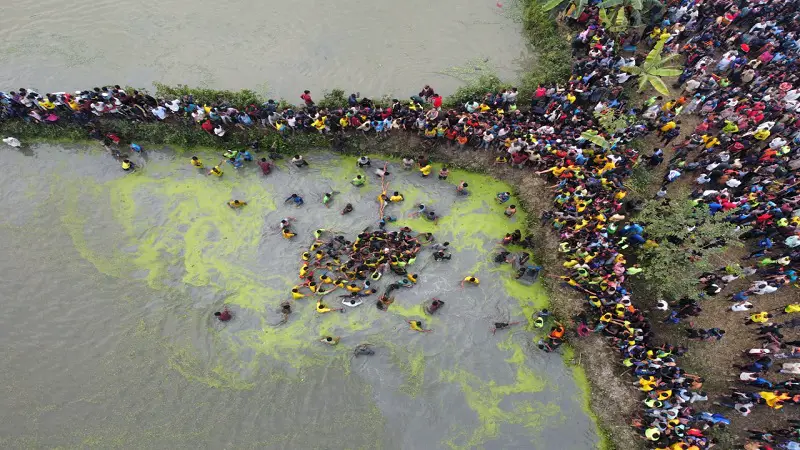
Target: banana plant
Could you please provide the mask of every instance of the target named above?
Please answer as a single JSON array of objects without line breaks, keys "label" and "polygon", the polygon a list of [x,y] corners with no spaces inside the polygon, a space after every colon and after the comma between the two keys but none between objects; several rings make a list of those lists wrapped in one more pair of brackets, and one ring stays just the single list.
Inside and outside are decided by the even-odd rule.
[{"label": "banana plant", "polygon": [[630,26],[637,28],[643,27],[642,17],[645,13],[650,12],[653,8],[662,6],[657,0],[605,0],[598,4],[600,10],[600,16],[606,28],[614,32],[624,31]]},{"label": "banana plant", "polygon": [[587,130],[581,133],[581,138],[590,142],[604,149],[607,149],[611,147],[611,144],[603,136],[599,134],[597,130]]},{"label": "banana plant", "polygon": [[666,84],[660,77],[677,76],[683,72],[678,66],[667,65],[679,57],[677,53],[670,54],[665,57],[662,56],[663,48],[670,34],[664,34],[660,38],[651,51],[649,52],[641,66],[623,66],[622,70],[635,76],[639,76],[639,92],[644,91],[648,83],[658,92],[663,95],[669,95],[670,92]]},{"label": "banana plant", "polygon": [[564,3],[574,3],[575,8],[570,15],[571,18],[576,19],[581,14],[588,4],[588,0],[547,0],[541,8],[545,11],[549,11],[556,8]]},{"label": "banana plant", "polygon": [[619,33],[628,29],[629,25],[629,21],[625,12],[625,9],[621,8],[617,8],[610,11],[610,15],[608,9],[599,9],[599,17],[605,29],[613,33]]}]

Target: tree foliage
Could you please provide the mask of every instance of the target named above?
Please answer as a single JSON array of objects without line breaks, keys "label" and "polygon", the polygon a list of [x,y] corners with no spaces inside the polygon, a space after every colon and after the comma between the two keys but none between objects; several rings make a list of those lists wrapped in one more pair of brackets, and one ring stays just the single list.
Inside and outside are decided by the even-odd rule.
[{"label": "tree foliage", "polygon": [[607,149],[611,147],[611,144],[607,141],[605,137],[601,135],[595,130],[587,130],[581,133],[581,138],[586,140],[604,149]]},{"label": "tree foliage", "polygon": [[601,127],[607,132],[612,135],[618,131],[625,129],[630,124],[628,116],[620,114],[619,110],[612,108],[605,108],[600,111],[595,112],[594,115]]},{"label": "tree foliage", "polygon": [[679,193],[676,200],[669,201],[653,200],[648,201],[636,219],[644,227],[647,239],[656,242],[657,246],[642,245],[638,252],[639,262],[644,269],[642,274],[647,281],[653,293],[660,297],[674,300],[685,297],[695,298],[699,295],[698,278],[704,272],[716,269],[718,265],[711,261],[713,256],[722,254],[730,247],[739,247],[743,245],[737,236],[743,231],[735,225],[727,221],[728,214],[720,212],[711,216],[708,206],[704,204],[695,205],[692,200],[685,200],[685,193]]},{"label": "tree foliage", "polygon": [[641,66],[625,66],[621,69],[626,72],[639,77],[639,92],[644,91],[648,83],[657,91],[664,95],[669,95],[669,89],[661,77],[676,76],[681,74],[682,70],[676,66],[669,65],[680,56],[676,53],[665,56],[662,55],[663,48],[669,35],[664,33],[659,39],[653,49],[649,52]]},{"label": "tree foliage", "polygon": [[543,4],[541,8],[545,11],[549,11],[554,9],[565,3],[574,4],[574,8],[568,16],[576,20],[588,4],[588,0],[548,0]]}]

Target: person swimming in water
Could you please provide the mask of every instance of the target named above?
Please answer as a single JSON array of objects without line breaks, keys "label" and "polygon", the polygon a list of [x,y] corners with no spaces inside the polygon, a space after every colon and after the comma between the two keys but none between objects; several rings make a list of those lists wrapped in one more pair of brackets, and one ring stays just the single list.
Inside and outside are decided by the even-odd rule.
[{"label": "person swimming in water", "polygon": [[407,322],[412,330],[426,333],[431,332],[434,330],[424,328],[422,321],[416,320],[408,320]]},{"label": "person swimming in water", "polygon": [[365,185],[366,180],[365,179],[362,175],[358,175],[351,180],[351,184],[352,184],[357,187],[361,187]]},{"label": "person swimming in water", "polygon": [[127,159],[123,159],[122,163],[121,161],[121,166],[124,171],[134,171],[136,168],[136,164],[131,161]]},{"label": "person swimming in water", "polygon": [[502,204],[506,202],[510,199],[512,193],[508,192],[501,192],[496,195],[496,199],[498,203]]},{"label": "person swimming in water", "polygon": [[293,193],[286,199],[284,203],[289,203],[290,201],[294,203],[296,207],[301,207],[304,203],[304,201],[302,197],[295,193]]},{"label": "person swimming in water", "polygon": [[343,308],[331,308],[326,305],[320,300],[318,300],[316,304],[316,311],[319,313],[326,313],[334,311],[343,311]]},{"label": "person swimming in water", "polygon": [[207,174],[208,175],[214,175],[218,177],[220,177],[223,175],[223,171],[220,167],[225,160],[223,159],[216,165],[211,168]]},{"label": "person swimming in water", "polygon": [[439,261],[450,260],[452,256],[453,255],[442,250],[439,250],[435,252],[434,251],[433,256],[436,261]]},{"label": "person swimming in water", "polygon": [[218,311],[214,313],[214,315],[219,321],[224,322],[230,321],[233,317],[229,310],[225,307],[222,311]]},{"label": "person swimming in water", "polygon": [[434,297],[430,302],[426,304],[423,308],[425,312],[432,315],[442,308],[445,304],[445,302],[439,299]]},{"label": "person swimming in water", "polygon": [[344,215],[349,213],[353,211],[353,207],[351,203],[347,203],[343,210],[342,209],[341,215]]},{"label": "person swimming in water", "polygon": [[359,168],[363,168],[369,166],[371,166],[371,162],[369,157],[367,156],[361,156],[357,161],[357,165]]},{"label": "person swimming in water", "polygon": [[280,304],[280,312],[282,315],[282,319],[279,323],[279,325],[281,325],[287,323],[289,316],[292,312],[291,306],[291,302],[285,301]]},{"label": "person swimming in water", "polygon": [[380,297],[376,303],[377,308],[382,311],[387,311],[389,307],[394,301],[394,297],[387,297],[384,293],[384,295]]},{"label": "person swimming in water", "polygon": [[336,345],[340,342],[340,338],[339,336],[335,337],[330,336],[326,336],[322,338],[321,337],[320,342],[325,343],[329,345]]},{"label": "person swimming in water", "polygon": [[237,209],[247,205],[247,202],[243,201],[241,201],[237,199],[238,200],[233,200],[228,202],[228,206],[233,209]]},{"label": "person swimming in water", "polygon": [[330,207],[330,202],[332,202],[334,195],[337,191],[332,191],[324,194],[323,200],[323,204],[327,207]]},{"label": "person swimming in water", "polygon": [[295,154],[291,161],[296,167],[300,168],[305,167],[309,165],[308,163],[301,155],[297,154],[296,156]]},{"label": "person swimming in water", "polygon": [[476,286],[480,284],[480,282],[478,278],[473,276],[468,276],[464,278],[461,283],[461,287],[464,288],[464,283],[469,283]]},{"label": "person swimming in water", "polygon": [[202,169],[204,166],[202,160],[200,160],[197,156],[193,156],[190,161],[192,165],[193,166],[199,169]]},{"label": "person swimming in water", "polygon": [[505,263],[509,262],[509,258],[510,252],[506,251],[500,251],[494,258],[494,262],[499,263]]},{"label": "person swimming in water", "polygon": [[467,191],[468,183],[464,181],[462,181],[457,185],[456,190],[458,195],[467,196],[469,193],[468,189]]},{"label": "person swimming in water", "polygon": [[519,324],[521,322],[495,322],[492,328],[491,329],[492,334],[494,335],[497,330],[507,329],[508,328],[515,325]]},{"label": "person swimming in water", "polygon": [[367,343],[363,343],[356,346],[353,353],[354,357],[365,356],[370,356],[376,354],[372,347],[372,344]]}]

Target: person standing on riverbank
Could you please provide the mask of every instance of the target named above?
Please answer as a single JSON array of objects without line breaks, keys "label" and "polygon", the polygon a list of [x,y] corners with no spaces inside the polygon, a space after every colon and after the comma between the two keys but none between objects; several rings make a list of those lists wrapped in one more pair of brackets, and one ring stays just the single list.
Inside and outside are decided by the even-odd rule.
[{"label": "person standing on riverbank", "polygon": [[301,96],[300,97],[304,102],[305,106],[309,109],[313,107],[315,105],[312,99],[310,90],[305,90]]}]

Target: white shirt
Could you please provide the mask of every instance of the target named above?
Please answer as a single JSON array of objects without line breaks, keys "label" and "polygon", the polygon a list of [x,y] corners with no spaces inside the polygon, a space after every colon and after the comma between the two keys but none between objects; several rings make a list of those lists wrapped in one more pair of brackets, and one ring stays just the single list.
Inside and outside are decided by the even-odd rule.
[{"label": "white shirt", "polygon": [[731,306],[731,310],[735,312],[742,312],[747,311],[752,307],[752,303],[745,301],[741,302],[738,302]]}]

